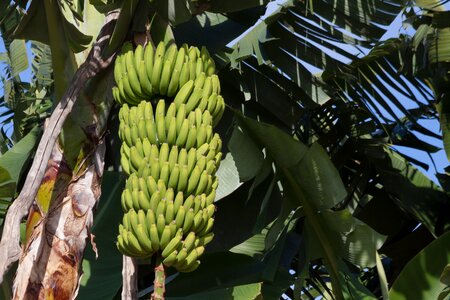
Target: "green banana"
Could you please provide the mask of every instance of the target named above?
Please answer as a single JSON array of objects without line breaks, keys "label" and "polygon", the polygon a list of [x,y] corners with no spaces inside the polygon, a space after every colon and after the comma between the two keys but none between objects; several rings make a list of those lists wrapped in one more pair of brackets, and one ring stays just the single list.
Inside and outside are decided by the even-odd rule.
[{"label": "green banana", "polygon": [[166,224],[170,224],[174,219],[174,213],[175,215],[174,208],[174,204],[172,200],[168,201],[167,203],[165,215]]},{"label": "green banana", "polygon": [[176,119],[177,135],[179,135],[181,130],[182,130],[183,121],[186,119],[186,115],[185,104],[180,104],[177,109],[176,115]]},{"label": "green banana", "polygon": [[130,51],[125,55],[125,60],[127,76],[132,90],[134,94],[141,98],[144,96],[142,92],[142,90],[137,73],[135,66],[135,62],[133,53],[134,52]]},{"label": "green banana", "polygon": [[[157,222],[157,226],[159,223],[159,217],[162,216],[163,218],[164,224],[165,222],[164,215],[165,215],[167,204],[167,200],[164,198],[162,198],[157,205],[156,211],[155,212],[158,217]],[[160,229],[159,227],[158,229]]]},{"label": "green banana", "polygon": [[187,165],[182,165],[179,171],[179,176],[177,184],[177,189],[180,191],[184,191],[186,188],[187,187],[189,174],[188,167]]},{"label": "green banana", "polygon": [[163,214],[161,213],[160,213],[157,218],[156,227],[157,225],[158,234],[161,238],[163,232],[166,225],[165,224],[165,219]]},{"label": "green banana", "polygon": [[121,165],[122,169],[126,174],[130,175],[131,173],[129,161],[125,156],[121,155]]},{"label": "green banana", "polygon": [[149,237],[152,243],[152,248],[156,251],[158,251],[160,248],[160,244],[158,231],[157,226],[154,222],[153,224],[151,224],[149,232]]},{"label": "green banana", "polygon": [[178,164],[181,166],[183,166],[187,164],[187,152],[185,148],[181,148],[179,151],[178,156]]},{"label": "green banana", "polygon": [[176,118],[174,117],[172,117],[170,121],[169,125],[167,129],[167,143],[171,145],[175,145],[176,143],[177,137]]},{"label": "green banana", "polygon": [[167,93],[166,93],[168,97],[173,97],[176,93],[179,86],[179,84],[180,70],[176,69],[174,69],[171,75],[170,81],[167,89]]},{"label": "green banana", "polygon": [[173,102],[177,105],[178,108],[182,103],[186,103],[189,98],[190,95],[194,88],[194,82],[193,80],[189,80],[182,86],[176,95]]},{"label": "green banana", "polygon": [[140,64],[140,62],[144,60],[144,49],[142,45],[140,44],[138,44],[134,51],[134,65],[136,69],[137,69]]},{"label": "green banana", "polygon": [[150,209],[150,200],[142,190],[138,192],[138,205],[140,209],[142,209],[146,210]]},{"label": "green banana", "polygon": [[162,257],[167,257],[171,254],[178,249],[181,244],[182,239],[182,235],[175,235],[175,237],[171,239],[162,252]]},{"label": "green banana", "polygon": [[185,106],[186,112],[187,113],[188,113],[195,109],[197,105],[201,99],[203,91],[201,88],[194,88],[194,89],[186,103],[186,108]]},{"label": "green banana", "polygon": [[194,195],[189,195],[185,200],[183,204],[184,207],[186,211],[187,211],[192,208],[193,208],[194,203],[194,199],[195,199]]},{"label": "green banana", "polygon": [[206,74],[204,72],[200,72],[202,73],[198,74],[194,82],[195,89],[196,88],[203,89],[203,86],[205,82],[206,78]]},{"label": "green banana", "polygon": [[174,168],[175,164],[178,164],[178,157],[179,153],[177,145],[173,145],[171,148],[168,158],[169,166],[170,170],[172,170]]},{"label": "green banana", "polygon": [[176,265],[180,264],[184,262],[188,254],[188,253],[185,247],[181,248],[181,251],[180,249],[176,258]]},{"label": "green banana", "polygon": [[123,69],[122,62],[122,55],[118,55],[116,58],[115,64],[114,67],[114,76],[116,83],[122,78]]},{"label": "green banana", "polygon": [[146,45],[144,52],[144,59],[146,72],[148,80],[150,80],[153,68],[154,56],[154,51],[153,46],[151,43]]},{"label": "green banana", "polygon": [[179,206],[175,219],[176,224],[177,228],[183,228],[184,221],[185,217],[186,211],[184,207],[185,206]]},{"label": "green banana", "polygon": [[161,195],[160,191],[155,191],[152,195],[150,201],[150,209],[156,213],[156,212],[158,208],[158,204],[160,203],[161,199]]},{"label": "green banana", "polygon": [[140,61],[136,68],[137,69],[139,81],[142,87],[142,91],[144,95],[145,96],[149,97],[152,96],[153,92],[153,89],[151,83],[148,78],[146,70],[145,62],[144,61]]},{"label": "green banana", "polygon": [[204,73],[203,70],[203,66],[204,64],[202,58],[198,58],[196,62],[196,66],[195,73],[196,76],[200,76],[202,72],[203,73]]},{"label": "green banana", "polygon": [[164,144],[161,144],[159,152],[159,156],[158,156],[160,163],[168,162],[170,153],[169,146],[167,143],[162,143]]},{"label": "green banana", "polygon": [[188,136],[185,145],[186,149],[190,149],[196,145],[197,135],[197,129],[195,125],[192,125],[189,130],[188,132]]},{"label": "green banana", "polygon": [[201,146],[207,142],[206,137],[207,139],[207,129],[205,125],[203,124],[201,124],[200,127],[198,127],[196,139],[196,144],[197,148]]},{"label": "green banana", "polygon": [[186,145],[187,140],[189,132],[189,122],[187,119],[183,119],[183,121],[180,127],[180,131],[177,133],[177,137],[175,143],[178,147],[182,147]]},{"label": "green banana", "polygon": [[186,212],[184,221],[183,226],[183,232],[188,232],[191,227],[193,223],[194,217],[194,210],[191,208]]},{"label": "green banana", "polygon": [[162,163],[161,169],[160,173],[159,180],[162,180],[166,186],[168,186],[169,178],[170,174],[169,163],[170,162],[166,161]]},{"label": "green banana", "polygon": [[196,234],[195,233],[191,231],[186,237],[183,242],[183,246],[189,253],[195,246],[195,244],[194,243],[196,238]]},{"label": "green banana", "polygon": [[177,164],[172,168],[171,169],[170,176],[168,182],[168,186],[172,188],[176,188],[178,183],[180,172],[180,168],[178,164]]},{"label": "green banana", "polygon": [[166,128],[168,128],[170,124],[171,119],[174,117],[176,117],[177,112],[177,108],[175,104],[175,103],[172,102],[167,109],[164,119],[165,119],[165,124]]},{"label": "green banana", "polygon": [[182,205],[184,200],[184,196],[182,191],[180,190],[179,190],[176,195],[174,199],[174,208],[175,214]]},{"label": "green banana", "polygon": [[166,95],[169,87],[170,81],[172,74],[172,66],[173,62],[168,59],[166,59],[163,65],[163,67],[161,73],[161,77],[159,85],[159,93],[162,95]]},{"label": "green banana", "polygon": [[176,259],[178,254],[178,252],[177,250],[173,250],[168,256],[164,258],[163,263],[166,267],[170,267],[176,263]]},{"label": "green banana", "polygon": [[190,77],[190,72],[189,63],[187,60],[183,65],[180,71],[179,82],[179,87],[181,87],[189,81]]},{"label": "green banana", "polygon": [[190,60],[189,63],[189,79],[191,80],[195,80],[197,73],[196,75],[197,67],[196,61],[192,60]]},{"label": "green banana", "polygon": [[215,235],[211,232],[206,234],[205,235],[199,236],[199,245],[204,245],[202,246],[206,245],[211,242],[214,236]]},{"label": "green banana", "polygon": [[200,50],[199,52],[198,48],[194,47],[191,46],[189,49],[188,53],[189,61],[193,61],[195,62],[200,55]]},{"label": "green banana", "polygon": [[190,264],[186,264],[182,267],[180,267],[177,269],[180,273],[181,272],[187,273],[195,271],[200,265],[201,264],[199,260],[195,260]]},{"label": "green banana", "polygon": [[135,232],[134,233],[141,247],[146,253],[146,255],[150,256],[154,251],[151,241],[148,236],[147,232],[142,224],[138,224],[137,231]]},{"label": "green banana", "polygon": [[156,94],[160,93],[159,89],[160,85],[161,75],[163,67],[164,62],[164,58],[165,46],[164,42],[160,42],[157,47],[156,52],[155,50],[154,62],[150,79],[153,89]]},{"label": "green banana", "polygon": [[213,75],[215,72],[215,63],[213,59],[211,58],[209,58],[206,63],[206,69],[204,66],[205,73],[209,76]]},{"label": "green banana", "polygon": [[160,245],[161,249],[163,249],[167,246],[171,239],[171,233],[170,226],[166,224],[161,234],[160,241]]}]

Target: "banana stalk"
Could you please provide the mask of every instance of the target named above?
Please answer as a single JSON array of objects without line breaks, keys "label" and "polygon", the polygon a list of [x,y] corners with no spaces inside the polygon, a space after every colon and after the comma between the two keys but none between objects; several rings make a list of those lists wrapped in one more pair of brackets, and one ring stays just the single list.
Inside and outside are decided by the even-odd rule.
[{"label": "banana stalk", "polygon": [[164,264],[160,261],[159,261],[156,266],[154,270],[155,270],[154,289],[154,291],[151,296],[151,300],[160,300],[164,299],[165,289],[165,275]]}]

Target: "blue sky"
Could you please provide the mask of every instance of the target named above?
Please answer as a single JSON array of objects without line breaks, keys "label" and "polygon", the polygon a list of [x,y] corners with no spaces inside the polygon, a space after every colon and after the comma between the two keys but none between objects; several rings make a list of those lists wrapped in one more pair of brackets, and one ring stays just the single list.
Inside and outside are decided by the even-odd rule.
[{"label": "blue sky", "polygon": [[[394,148],[402,153],[412,157],[429,165],[431,169],[425,170],[420,167],[417,167],[420,169],[436,182],[435,172],[443,173],[445,167],[449,165],[445,152],[442,150],[429,156],[428,154],[422,151],[413,150],[409,148],[398,146]],[[398,36],[399,32],[412,34],[411,29],[406,29],[402,28],[402,22],[403,16],[400,14],[387,30],[385,34],[382,38],[382,40]],[[440,128],[438,120],[419,120],[420,124],[425,126],[434,132],[440,132]],[[427,137],[420,134],[421,133],[416,133],[416,137],[442,149],[443,145],[441,140]],[[31,70],[29,69],[21,73],[20,76],[22,80],[29,81],[31,77]],[[0,52],[4,52],[5,49],[2,41],[0,39]],[[320,71],[312,66],[305,66],[313,72]],[[0,63],[0,74],[3,74],[4,64]],[[0,95],[3,95],[3,87],[0,82]],[[31,57],[31,52],[28,46],[29,57]],[[436,165],[436,169],[432,166]],[[433,158],[434,164],[432,161]]]}]

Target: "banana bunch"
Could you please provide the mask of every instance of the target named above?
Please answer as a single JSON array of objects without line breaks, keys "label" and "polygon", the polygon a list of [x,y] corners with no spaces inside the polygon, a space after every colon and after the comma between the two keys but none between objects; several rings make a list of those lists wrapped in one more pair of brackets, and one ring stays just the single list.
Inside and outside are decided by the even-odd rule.
[{"label": "banana bunch", "polygon": [[[113,95],[122,106],[119,112],[119,136],[122,141],[120,152],[122,169],[128,176],[125,188],[122,193],[121,202],[124,214],[117,239],[117,248],[126,256],[146,258],[156,254],[167,267],[171,266],[182,272],[194,271],[200,264],[199,258],[203,254],[205,247],[213,238],[212,228],[214,223],[215,199],[218,180],[215,175],[222,157],[222,142],[219,135],[213,132],[213,128],[223,115],[225,104],[220,92],[220,81],[214,73],[214,64],[205,48],[201,49],[184,46],[178,49],[173,45],[166,49],[165,44],[160,42],[154,54],[150,45],[142,49],[138,46],[134,51],[127,43],[123,48],[123,54],[116,60],[115,77],[118,87],[113,88]],[[140,65],[141,71],[136,78],[138,84],[131,84],[133,69]],[[155,100],[155,95],[164,95],[171,98]],[[143,101],[146,97],[151,101]]]},{"label": "banana bunch", "polygon": [[139,44],[134,51],[131,43],[127,42],[122,48],[122,53],[117,56],[114,69],[114,76],[117,86],[112,88],[112,93],[115,100],[120,104],[129,103],[127,104],[136,105],[141,101],[150,99],[157,95],[172,97],[176,94],[180,87],[184,85],[188,80],[193,80],[202,73],[206,74],[209,76],[215,73],[215,63],[204,46],[200,51],[197,47],[190,47],[183,45],[179,50],[175,44],[167,45],[163,42],[159,43],[155,50],[152,45],[143,46]]}]

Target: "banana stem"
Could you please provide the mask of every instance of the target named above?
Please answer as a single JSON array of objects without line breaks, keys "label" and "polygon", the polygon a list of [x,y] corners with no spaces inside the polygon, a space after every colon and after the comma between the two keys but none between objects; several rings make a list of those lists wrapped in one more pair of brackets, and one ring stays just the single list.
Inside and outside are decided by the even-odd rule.
[{"label": "banana stem", "polygon": [[150,299],[153,300],[163,300],[166,298],[164,297],[165,291],[165,273],[164,266],[161,260],[158,259],[156,266],[154,270],[155,272],[154,287],[154,291]]}]

